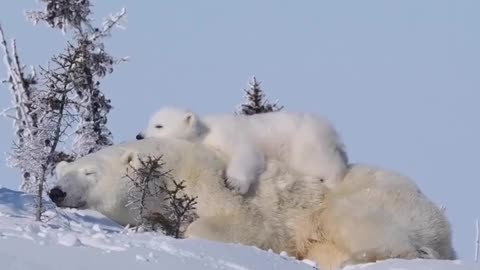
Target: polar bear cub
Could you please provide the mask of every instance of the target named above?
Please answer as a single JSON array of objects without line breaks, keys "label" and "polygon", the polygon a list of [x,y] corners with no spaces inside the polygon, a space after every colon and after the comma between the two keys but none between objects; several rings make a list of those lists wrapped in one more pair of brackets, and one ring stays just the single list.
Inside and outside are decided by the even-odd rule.
[{"label": "polar bear cub", "polygon": [[310,177],[315,181],[321,181],[331,188],[342,180],[347,169],[348,159],[342,142],[334,127],[327,120],[311,114],[286,112],[283,111],[259,114],[249,116],[239,115],[214,115],[201,117],[189,110],[175,107],[164,107],[152,116],[145,131],[138,134],[137,139],[152,137],[160,138],[171,137],[200,142],[225,155],[229,161],[226,174],[228,184],[242,194],[246,193],[265,169],[265,160],[271,158],[283,161],[296,171]]}]

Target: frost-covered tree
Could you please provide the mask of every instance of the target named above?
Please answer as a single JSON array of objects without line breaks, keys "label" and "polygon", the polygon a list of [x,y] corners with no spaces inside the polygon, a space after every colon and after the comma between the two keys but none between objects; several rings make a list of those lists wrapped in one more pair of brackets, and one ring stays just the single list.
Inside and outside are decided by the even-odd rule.
[{"label": "frost-covered tree", "polygon": [[[185,188],[184,181],[177,182],[170,173],[170,171],[165,169],[165,164],[162,160],[162,156],[158,157],[148,156],[139,160],[139,164],[127,168],[126,176],[131,182],[128,194],[128,201],[127,205],[132,210],[138,224],[136,231],[140,228],[143,230],[162,230],[166,235],[181,238],[187,225],[191,223],[196,218],[195,207],[197,198],[188,196],[184,190]],[[162,212],[153,212],[149,210],[162,197],[165,203]],[[164,179],[159,185],[158,178]]]},{"label": "frost-covered tree", "polygon": [[[65,94],[60,91],[56,92],[44,88],[38,83],[39,79],[33,68],[31,74],[25,75],[25,68],[20,62],[15,42],[13,39],[10,51],[4,36],[3,30],[0,25],[0,40],[5,55],[8,77],[6,81],[9,85],[13,98],[12,107],[4,111],[4,115],[13,118],[16,136],[13,149],[8,158],[9,165],[21,169],[23,181],[20,188],[25,191],[36,194],[36,219],[40,220],[44,208],[42,198],[47,178],[57,162],[70,159],[68,155],[58,149],[59,143],[64,134],[70,120],[69,103]],[[42,77],[46,79],[44,71]]]},{"label": "frost-covered tree", "polygon": [[60,29],[64,32],[71,31],[72,39],[67,48],[64,60],[71,62],[69,73],[73,89],[76,95],[76,109],[80,119],[75,131],[73,150],[79,157],[95,152],[105,146],[112,144],[112,135],[107,126],[107,116],[112,106],[100,88],[100,80],[113,70],[113,65],[125,59],[115,59],[105,50],[104,39],[110,36],[112,28],[119,25],[120,20],[125,16],[125,9],[105,20],[101,27],[94,27],[90,18],[91,12],[91,5],[89,0],[41,0],[45,4],[43,10],[27,12],[28,17],[36,23],[43,21],[51,27]]},{"label": "frost-covered tree", "polygon": [[[14,39],[10,49],[0,26],[1,46],[5,55],[8,77],[5,82],[9,84],[13,98],[12,107],[4,110],[3,115],[13,118],[15,131],[14,146],[8,158],[9,165],[21,169],[23,179],[20,189],[37,195],[36,219],[40,221],[43,210],[42,199],[47,181],[57,163],[63,160],[70,161],[77,157],[93,152],[111,143],[111,134],[105,126],[107,113],[111,108],[110,101],[101,93],[99,79],[112,71],[112,66],[118,61],[105,52],[102,40],[109,36],[112,29],[125,14],[125,10],[105,21],[101,27],[95,28],[90,24],[90,2],[83,0],[76,1],[62,0],[41,0],[45,5],[44,10],[28,12],[28,16],[36,23],[43,21],[52,27],[61,29],[64,33],[71,32],[71,39],[63,53],[53,56],[47,66],[39,68],[38,75],[33,68],[30,74],[25,74],[25,67],[21,64]],[[74,151],[68,153],[62,150],[68,148],[66,144],[69,139],[68,133],[74,133]]]},{"label": "frost-covered tree", "polygon": [[255,75],[250,82],[248,88],[244,89],[245,95],[244,97],[246,101],[242,104],[240,104],[237,110],[236,114],[250,115],[262,113],[280,111],[284,107],[278,105],[277,102],[273,103],[269,103],[266,97],[264,92],[261,88],[261,82],[257,80]]}]

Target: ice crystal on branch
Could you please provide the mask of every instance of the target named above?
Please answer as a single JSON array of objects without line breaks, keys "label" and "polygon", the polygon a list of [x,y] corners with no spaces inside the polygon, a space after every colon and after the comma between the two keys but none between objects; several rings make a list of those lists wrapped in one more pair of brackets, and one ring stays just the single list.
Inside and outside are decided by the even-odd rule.
[{"label": "ice crystal on branch", "polygon": [[31,11],[27,12],[27,16],[35,23],[42,21],[46,22],[50,27],[60,29],[65,32],[69,27],[81,29],[82,24],[88,23],[88,18],[91,12],[91,8],[90,1],[86,0],[39,0],[45,4],[44,10],[40,11]]}]

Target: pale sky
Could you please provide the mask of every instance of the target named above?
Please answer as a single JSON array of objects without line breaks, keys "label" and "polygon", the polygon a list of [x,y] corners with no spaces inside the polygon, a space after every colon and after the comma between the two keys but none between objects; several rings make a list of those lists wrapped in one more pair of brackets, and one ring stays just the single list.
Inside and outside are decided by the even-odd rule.
[{"label": "pale sky", "polygon": [[[454,245],[461,259],[473,261],[475,232],[474,219],[480,216],[480,178],[477,173],[480,130],[480,0],[313,1],[296,1],[155,1],[103,0],[94,2],[96,19],[126,7],[128,14],[126,29],[116,31],[107,46],[115,56],[130,56],[130,62],[119,66],[103,85],[115,108],[111,113],[109,124],[117,142],[134,139],[136,133],[144,127],[150,114],[163,105],[177,105],[190,108],[200,113],[231,113],[242,100],[244,87],[252,75],[256,75],[271,99],[277,99],[288,110],[318,113],[330,119],[342,135],[352,162],[367,163],[395,170],[413,178],[427,196],[440,205],[446,206],[448,217],[453,226]],[[34,27],[23,18],[22,11],[36,7],[36,1],[0,0],[0,20],[8,37],[16,37],[25,64],[45,64],[49,57],[63,48],[65,39],[60,32],[48,30],[45,26]],[[10,119],[0,119],[0,152],[7,152],[11,146],[13,130]],[[16,189],[19,184],[19,173],[0,162],[1,185]],[[10,105],[10,94],[3,84],[0,88],[0,108]],[[0,65],[0,77],[5,78],[5,67]]]}]

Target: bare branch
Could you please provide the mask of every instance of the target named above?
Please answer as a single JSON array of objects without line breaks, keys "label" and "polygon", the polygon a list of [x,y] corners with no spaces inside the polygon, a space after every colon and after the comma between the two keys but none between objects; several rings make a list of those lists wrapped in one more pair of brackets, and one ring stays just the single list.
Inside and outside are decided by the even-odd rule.
[{"label": "bare branch", "polygon": [[101,30],[95,29],[93,34],[91,38],[93,40],[98,40],[96,39],[107,37],[111,35],[111,31],[114,27],[118,27],[123,29],[123,26],[120,24],[123,19],[124,21],[124,19],[126,15],[126,8],[122,8],[121,11],[116,14],[112,15],[107,19],[103,22],[103,25]]},{"label": "bare branch", "polygon": [[[1,43],[4,54],[5,59],[5,63],[8,73],[8,81],[11,85],[11,91],[15,99],[14,104],[25,104],[25,100],[23,100],[23,94],[29,92],[25,88],[26,84],[25,79],[21,70],[15,40],[12,40],[12,46],[13,54],[11,54],[8,48],[3,29],[0,23],[0,35]],[[17,110],[17,117],[16,117],[19,121],[26,118],[28,114],[25,110],[24,106],[16,106]],[[25,121],[26,127],[30,129],[32,127],[30,121]],[[26,134],[29,136],[32,134]]]},{"label": "bare branch", "polygon": [[475,222],[476,233],[475,244],[475,251],[474,260],[477,264],[479,262],[479,258],[480,242],[480,228],[479,219],[477,218]]}]

